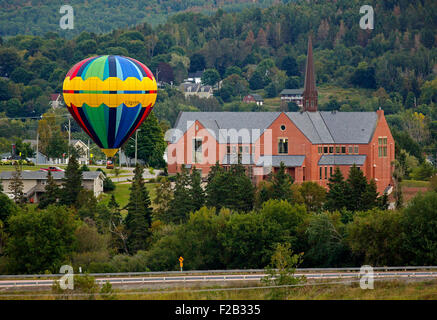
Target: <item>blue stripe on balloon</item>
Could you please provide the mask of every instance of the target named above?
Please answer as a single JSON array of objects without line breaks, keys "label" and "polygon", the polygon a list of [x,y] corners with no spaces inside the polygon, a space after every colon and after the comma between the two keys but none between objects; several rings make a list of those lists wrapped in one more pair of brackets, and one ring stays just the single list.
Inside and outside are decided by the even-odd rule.
[{"label": "blue stripe on balloon", "polygon": [[135,77],[140,80],[142,80],[142,77],[137,68],[135,68],[133,64],[130,61],[123,57],[118,57],[118,59],[117,59],[121,66],[123,72],[123,76],[122,80],[124,80],[129,77]]},{"label": "blue stripe on balloon", "polygon": [[134,64],[140,71],[143,77],[147,77],[147,74],[145,70],[139,65],[137,61],[135,61],[132,59],[128,57],[125,57]]},{"label": "blue stripe on balloon", "polygon": [[117,75],[116,64],[116,60],[114,56],[109,56],[108,58],[109,76],[110,77],[116,77]]},{"label": "blue stripe on balloon", "polygon": [[99,57],[94,57],[83,64],[78,71],[76,75],[78,77],[82,77],[82,79],[85,79],[81,76],[86,74],[86,71],[91,63],[96,59]]},{"label": "blue stripe on balloon", "polygon": [[116,77],[118,77],[120,79],[124,80],[123,77],[123,72],[120,64],[119,61],[118,57],[117,56],[115,60],[116,64]]},{"label": "blue stripe on balloon", "polygon": [[119,128],[119,123],[120,125],[121,118],[123,111],[123,109],[125,105],[123,103],[116,107],[117,112],[116,117],[116,122],[115,137],[117,136]]},{"label": "blue stripe on balloon", "polygon": [[120,121],[119,122],[119,126],[117,134],[114,145],[114,149],[120,147],[120,144],[127,134],[137,118],[138,115],[142,108],[142,104],[139,104],[135,107],[124,107],[125,105],[123,104],[123,109]]},{"label": "blue stripe on balloon", "polygon": [[105,62],[103,74],[103,79],[101,80],[106,80],[109,76],[109,59],[107,58]]}]

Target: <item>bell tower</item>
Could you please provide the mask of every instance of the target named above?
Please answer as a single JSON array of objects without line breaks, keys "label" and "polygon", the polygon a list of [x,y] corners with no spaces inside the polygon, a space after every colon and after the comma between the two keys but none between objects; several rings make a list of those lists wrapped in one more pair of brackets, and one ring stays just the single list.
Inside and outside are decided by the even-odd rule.
[{"label": "bell tower", "polygon": [[303,111],[316,112],[318,108],[317,109],[318,101],[318,94],[316,86],[313,60],[312,39],[310,34],[308,41],[307,58],[306,64],[305,81],[303,95]]}]

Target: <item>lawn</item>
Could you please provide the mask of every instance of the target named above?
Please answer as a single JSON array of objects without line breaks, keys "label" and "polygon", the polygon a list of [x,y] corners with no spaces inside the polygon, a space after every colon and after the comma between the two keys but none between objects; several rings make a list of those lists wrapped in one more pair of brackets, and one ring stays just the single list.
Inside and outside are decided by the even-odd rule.
[{"label": "lawn", "polygon": [[[130,192],[129,187],[130,189],[131,183],[129,182],[121,182],[119,183],[115,183],[116,187],[114,191],[103,194],[101,202],[105,204],[108,204],[111,194],[114,194],[116,200],[119,204],[121,209],[122,208],[128,204]],[[155,187],[159,184],[155,183],[146,183],[147,190],[149,191],[150,198],[152,202],[156,195]]]}]

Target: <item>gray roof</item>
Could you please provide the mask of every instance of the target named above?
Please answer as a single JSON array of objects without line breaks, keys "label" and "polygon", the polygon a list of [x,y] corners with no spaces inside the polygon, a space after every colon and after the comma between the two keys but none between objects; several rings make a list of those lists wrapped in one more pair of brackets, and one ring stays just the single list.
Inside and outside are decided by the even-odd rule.
[{"label": "gray roof", "polygon": [[[228,165],[233,164],[237,164],[238,162],[238,155],[236,154],[228,154],[223,157],[222,164]],[[246,165],[253,164],[255,163],[253,155],[247,154],[242,154],[241,157],[241,164]]]},{"label": "gray roof", "polygon": [[258,166],[266,166],[279,167],[281,162],[283,162],[286,167],[298,167],[302,166],[305,156],[303,155],[274,155],[270,156],[269,155],[265,156],[260,156],[256,164]]},{"label": "gray roof", "polygon": [[378,117],[376,112],[334,112],[327,111],[323,112],[320,112],[327,127],[328,128],[335,143],[350,143],[367,144],[371,139],[377,124]]},{"label": "gray roof", "polygon": [[188,78],[201,78],[203,74],[203,71],[195,71],[197,72],[189,73],[188,74]]},{"label": "gray roof", "polygon": [[303,88],[299,89],[283,89],[280,93],[280,95],[302,95],[304,90]]},{"label": "gray roof", "polygon": [[182,83],[181,86],[182,91],[185,92],[197,92],[201,86],[201,84],[191,83]]},{"label": "gray roof", "polygon": [[[260,136],[280,114],[280,112],[181,112],[176,122],[174,129],[176,130],[166,136],[166,140],[176,143],[182,135],[184,133],[194,124],[196,119],[211,132],[220,143],[250,143],[255,142]],[[228,135],[224,135],[220,130],[230,130],[233,129],[239,131],[240,136],[236,138],[235,142]],[[246,130],[240,131],[242,129],[248,129]],[[243,134],[247,132],[247,136]]]},{"label": "gray roof", "polygon": [[[337,112],[287,112],[286,114],[301,132],[314,144],[367,144],[371,139],[376,126],[378,117],[376,112]],[[195,120],[197,120],[218,138],[220,129],[234,129],[238,131],[242,129],[248,129],[250,136],[250,142],[254,142],[258,139],[259,135],[263,133],[280,114],[280,112],[180,112],[174,128],[180,130],[177,137],[174,132],[165,138],[175,144],[182,135],[179,133],[185,133],[188,128],[192,126]],[[219,143],[228,143],[229,140],[221,134]],[[260,129],[259,134],[252,133],[252,129]]]},{"label": "gray roof", "polygon": [[366,159],[366,155],[322,155],[320,159],[319,160],[318,165],[354,165],[352,164],[360,165],[364,165]]},{"label": "gray roof", "polygon": [[251,96],[253,97],[255,101],[263,101],[263,98],[258,94],[250,94],[247,96]]},{"label": "gray roof", "polygon": [[[33,171],[27,170],[21,172],[21,176],[22,180],[47,179],[47,171]],[[98,171],[84,171],[82,177],[83,175],[83,180],[94,180],[101,175],[103,176],[102,172]],[[12,178],[14,171],[4,171],[0,173],[0,179],[7,180],[13,179]],[[64,179],[64,172],[51,172],[54,180]]]}]

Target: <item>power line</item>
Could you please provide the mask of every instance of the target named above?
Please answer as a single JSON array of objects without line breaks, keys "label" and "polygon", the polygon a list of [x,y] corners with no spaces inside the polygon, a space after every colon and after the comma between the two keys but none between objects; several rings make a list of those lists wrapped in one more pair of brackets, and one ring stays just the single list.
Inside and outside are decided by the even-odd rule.
[{"label": "power line", "polygon": [[[29,119],[40,120],[44,119],[42,115],[41,116],[37,116],[21,117],[6,117],[0,118],[0,120],[14,120]],[[53,115],[53,117],[58,118],[67,118],[72,116],[68,114],[64,115]]]}]

